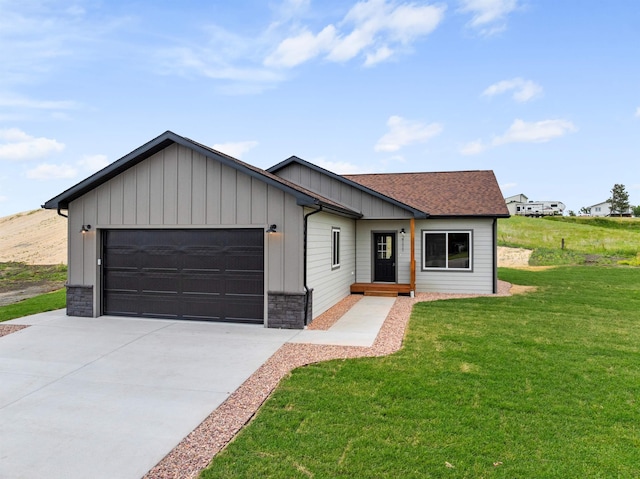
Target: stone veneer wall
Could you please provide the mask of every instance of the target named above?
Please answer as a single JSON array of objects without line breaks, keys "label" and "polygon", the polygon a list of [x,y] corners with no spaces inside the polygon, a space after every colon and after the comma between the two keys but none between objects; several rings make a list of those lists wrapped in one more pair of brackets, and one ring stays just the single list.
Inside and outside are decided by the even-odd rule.
[{"label": "stone veneer wall", "polygon": [[93,286],[73,285],[66,285],[67,290],[66,292],[67,316],[89,317],[93,317]]},{"label": "stone veneer wall", "polygon": [[[304,312],[305,300],[305,293],[268,292],[268,322],[267,326],[270,328],[289,329],[304,329],[305,311]],[[309,293],[309,301],[307,306],[308,316],[308,321],[311,322],[312,302],[312,290]]]}]

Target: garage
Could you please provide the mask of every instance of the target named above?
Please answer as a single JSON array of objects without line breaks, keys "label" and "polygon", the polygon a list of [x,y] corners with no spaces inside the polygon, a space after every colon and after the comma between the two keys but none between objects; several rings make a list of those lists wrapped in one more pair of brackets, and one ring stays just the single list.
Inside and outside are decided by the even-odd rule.
[{"label": "garage", "polygon": [[253,228],[239,229],[118,229],[104,230],[102,238],[103,251],[102,314],[108,315],[174,319],[238,322],[263,324],[264,318],[264,230]]}]

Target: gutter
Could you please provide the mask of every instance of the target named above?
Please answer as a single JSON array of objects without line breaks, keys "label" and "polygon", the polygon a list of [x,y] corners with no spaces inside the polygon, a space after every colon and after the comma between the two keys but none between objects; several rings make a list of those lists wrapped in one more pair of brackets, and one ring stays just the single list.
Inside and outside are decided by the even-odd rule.
[{"label": "gutter", "polygon": [[308,313],[309,297],[312,291],[309,288],[307,284],[307,252],[308,248],[307,244],[308,240],[308,217],[315,214],[319,213],[324,210],[321,204],[318,209],[304,215],[303,240],[303,280],[305,293],[304,308],[304,323],[305,327],[309,322]]}]

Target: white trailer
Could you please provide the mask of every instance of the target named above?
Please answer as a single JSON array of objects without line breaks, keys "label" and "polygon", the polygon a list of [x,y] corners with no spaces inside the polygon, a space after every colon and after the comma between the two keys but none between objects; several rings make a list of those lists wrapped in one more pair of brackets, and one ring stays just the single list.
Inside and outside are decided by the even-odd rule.
[{"label": "white trailer", "polygon": [[529,201],[525,203],[517,203],[515,206],[515,214],[521,216],[530,216],[534,217],[547,216],[563,215],[563,212],[566,207],[565,204],[559,201]]}]

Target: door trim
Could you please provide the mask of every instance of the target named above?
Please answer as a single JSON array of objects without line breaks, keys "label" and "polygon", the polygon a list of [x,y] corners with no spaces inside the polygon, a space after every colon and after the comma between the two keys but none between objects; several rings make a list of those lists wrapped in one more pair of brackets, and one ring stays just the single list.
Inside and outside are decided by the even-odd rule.
[{"label": "door trim", "polygon": [[[383,283],[398,284],[398,262],[397,239],[397,230],[371,230],[371,279],[372,283]],[[376,258],[377,248],[376,239],[377,235],[389,235],[392,237],[393,257],[394,261],[393,272],[394,277],[392,281],[376,281]]]}]

